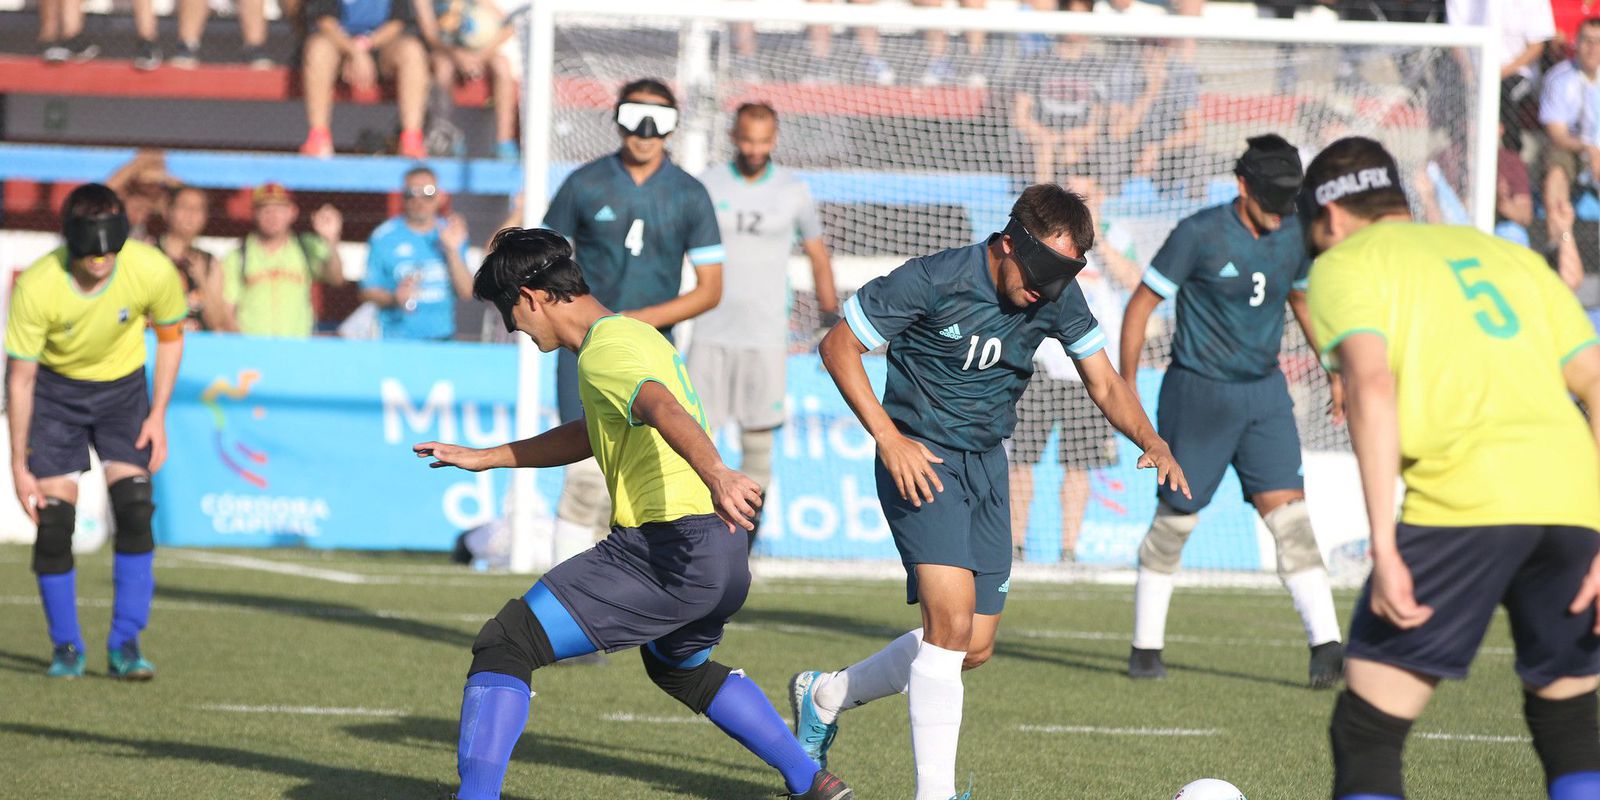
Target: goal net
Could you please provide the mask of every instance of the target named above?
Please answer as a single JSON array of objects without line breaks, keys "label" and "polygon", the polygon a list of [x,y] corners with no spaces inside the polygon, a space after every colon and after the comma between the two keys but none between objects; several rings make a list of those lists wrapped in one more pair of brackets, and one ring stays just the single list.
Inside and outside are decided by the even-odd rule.
[{"label": "goal net", "polygon": [[[1433,26],[1161,18],[1014,11],[995,0],[987,12],[799,4],[535,4],[530,41],[526,214],[536,223],[547,199],[571,170],[620,146],[612,111],[619,86],[640,76],[665,79],[679,96],[681,123],[668,144],[674,160],[690,171],[728,169],[732,112],[747,100],[769,103],[780,117],[775,161],[799,174],[818,204],[842,297],[911,257],[971,243],[1001,228],[1018,192],[1031,182],[1058,181],[1088,196],[1101,232],[1083,284],[1114,352],[1125,302],[1169,231],[1183,217],[1236,196],[1233,165],[1249,136],[1277,132],[1310,155],[1341,136],[1378,138],[1398,157],[1420,213],[1461,224],[1479,220],[1494,188],[1482,147],[1481,32]],[[1041,351],[1011,450],[1014,542],[1023,562],[1071,565],[1075,574],[1130,567],[1155,507],[1153,473],[1134,470],[1139,451],[1100,420],[1061,352]],[[774,476],[756,554],[775,558],[893,560],[896,553],[874,491],[873,446],[822,369],[814,350],[823,323],[807,262],[796,249],[790,276],[787,421],[776,437]],[[1327,420],[1327,382],[1287,309],[1281,363],[1295,401],[1312,514],[1334,573],[1364,574],[1366,525],[1346,434]],[[1272,545],[1230,469],[1184,552],[1185,571],[1205,575],[1272,570]],[[1159,307],[1149,327],[1138,388],[1151,414],[1170,351],[1174,319],[1171,301]],[[868,370],[881,389],[882,353],[868,356]],[[736,464],[737,436],[718,439]],[[538,394],[546,409],[553,403],[547,384]]]}]

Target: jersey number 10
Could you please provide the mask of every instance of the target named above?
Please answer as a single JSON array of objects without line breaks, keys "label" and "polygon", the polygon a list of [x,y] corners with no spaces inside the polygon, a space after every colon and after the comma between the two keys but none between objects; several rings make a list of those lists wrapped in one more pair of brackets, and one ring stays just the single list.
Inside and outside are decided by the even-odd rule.
[{"label": "jersey number 10", "polygon": [[969,351],[962,369],[966,370],[971,368],[975,357],[978,359],[978,370],[986,369],[997,363],[1001,355],[1002,343],[999,338],[990,338],[983,342],[981,355],[979,355],[979,336],[973,335],[970,339]]}]

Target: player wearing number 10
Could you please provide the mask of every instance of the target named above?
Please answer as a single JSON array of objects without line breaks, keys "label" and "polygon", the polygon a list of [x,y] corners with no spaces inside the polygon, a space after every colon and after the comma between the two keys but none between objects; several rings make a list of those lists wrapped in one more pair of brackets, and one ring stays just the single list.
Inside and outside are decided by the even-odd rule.
[{"label": "player wearing number 10", "polygon": [[1193,481],[1192,499],[1159,487],[1157,513],[1140,547],[1129,677],[1165,678],[1162,653],[1166,620],[1183,547],[1230,465],[1235,468],[1246,499],[1252,502],[1276,541],[1278,573],[1301,616],[1311,649],[1309,679],[1312,688],[1331,688],[1343,674],[1343,651],[1329,580],[1306,508],[1299,436],[1285,377],[1278,367],[1286,300],[1310,340],[1304,297],[1309,264],[1293,205],[1303,174],[1298,151],[1278,135],[1254,136],[1235,167],[1240,197],[1182,219],[1156,255],[1129,304],[1123,321],[1121,366],[1125,380],[1135,388],[1148,317],[1160,301],[1177,297],[1177,323],[1172,360],[1160,388],[1157,417],[1160,431]]},{"label": "player wearing number 10", "polygon": [[[1308,304],[1326,361],[1343,376],[1350,429],[1370,523],[1373,570],[1351,621],[1347,691],[1339,697],[1330,726],[1335,772],[1333,798],[1345,800],[1397,800],[1403,796],[1401,752],[1410,729],[1440,680],[1464,678],[1498,605],[1506,609],[1524,692],[1524,713],[1551,800],[1592,800],[1600,796],[1600,725],[1596,725],[1600,635],[1594,606],[1600,578],[1600,458],[1595,447],[1600,421],[1600,341],[1573,294],[1535,252],[1471,228],[1414,224],[1393,157],[1371,139],[1349,138],[1333,143],[1311,162],[1301,203],[1312,249],[1325,250],[1312,271]],[[1406,490],[1398,524],[1393,509],[1396,477],[1403,478]],[[1573,395],[1591,410],[1587,427]],[[1532,787],[1496,795],[1531,797]]]}]

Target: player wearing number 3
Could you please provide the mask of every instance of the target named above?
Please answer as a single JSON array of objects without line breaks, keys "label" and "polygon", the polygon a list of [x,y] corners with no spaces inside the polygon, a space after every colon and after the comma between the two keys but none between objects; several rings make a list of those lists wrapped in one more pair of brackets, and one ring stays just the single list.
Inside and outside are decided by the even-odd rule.
[{"label": "player wearing number 3", "polygon": [[1162,656],[1166,619],[1183,546],[1232,463],[1247,499],[1252,502],[1276,541],[1278,573],[1301,616],[1311,648],[1309,682],[1314,689],[1335,686],[1344,671],[1341,637],[1327,574],[1306,507],[1299,437],[1285,377],[1278,367],[1286,300],[1312,342],[1304,296],[1309,265],[1293,204],[1304,174],[1297,150],[1277,135],[1254,136],[1236,166],[1240,196],[1234,201],[1202,210],[1180,222],[1156,255],[1127,308],[1122,327],[1121,364],[1125,381],[1135,389],[1147,320],[1161,300],[1178,298],[1172,362],[1162,382],[1157,409],[1158,428],[1193,481],[1193,498],[1159,487],[1156,515],[1140,547],[1135,599],[1135,624],[1128,674],[1134,678],[1165,678]]},{"label": "player wearing number 3", "polygon": [[[983,242],[916,259],[866,284],[844,304],[844,319],[820,344],[822,360],[844,397],[877,444],[877,492],[907,572],[907,602],[921,604],[923,627],[897,638],[883,650],[837,673],[800,672],[791,683],[797,736],[823,765],[842,711],[895,693],[908,693],[917,800],[946,800],[954,795],[955,763],[963,701],[962,670],[980,667],[991,655],[1008,588],[1012,555],[1007,460],[1003,444],[1015,425],[1015,407],[1032,376],[1034,354],[1046,336],[1057,338],[1073,358],[1089,395],[1114,426],[1145,450],[1137,466],[1157,469],[1157,480],[1187,494],[1183,473],[1103,351],[1106,339],[1073,278],[1086,265],[1083,256],[1094,245],[1095,225],[1082,198],[1058,185],[1029,186],[1014,205],[1008,226]],[[864,352],[889,344],[887,385],[880,405],[861,362]]]}]

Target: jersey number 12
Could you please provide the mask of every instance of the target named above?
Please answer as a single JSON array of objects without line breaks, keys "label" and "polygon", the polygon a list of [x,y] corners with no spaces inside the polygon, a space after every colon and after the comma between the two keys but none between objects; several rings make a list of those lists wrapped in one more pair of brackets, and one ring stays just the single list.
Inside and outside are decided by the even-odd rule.
[{"label": "jersey number 12", "polygon": [[625,239],[624,244],[632,256],[638,257],[641,253],[644,243],[644,220],[634,218]]}]

